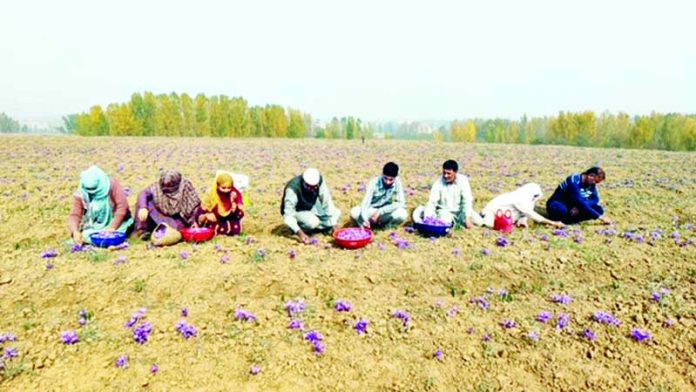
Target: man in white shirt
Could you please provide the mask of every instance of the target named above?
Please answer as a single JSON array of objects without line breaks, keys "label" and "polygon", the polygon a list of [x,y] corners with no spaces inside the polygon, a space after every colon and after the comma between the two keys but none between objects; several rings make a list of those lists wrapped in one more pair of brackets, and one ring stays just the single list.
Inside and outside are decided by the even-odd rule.
[{"label": "man in white shirt", "polygon": [[452,160],[447,160],[443,165],[442,176],[435,181],[432,186],[428,202],[425,206],[420,206],[415,209],[413,215],[414,222],[420,223],[426,218],[433,218],[438,219],[448,224],[452,224],[456,227],[460,227],[473,228],[472,218],[481,220],[472,209],[473,198],[467,177],[458,173],[458,165],[456,161]]},{"label": "man in white shirt", "polygon": [[388,225],[396,225],[404,222],[407,218],[406,204],[404,190],[399,175],[399,166],[393,162],[389,162],[383,166],[382,176],[378,176],[371,180],[367,189],[362,203],[351,210],[351,217],[355,220],[357,224],[367,228]]}]

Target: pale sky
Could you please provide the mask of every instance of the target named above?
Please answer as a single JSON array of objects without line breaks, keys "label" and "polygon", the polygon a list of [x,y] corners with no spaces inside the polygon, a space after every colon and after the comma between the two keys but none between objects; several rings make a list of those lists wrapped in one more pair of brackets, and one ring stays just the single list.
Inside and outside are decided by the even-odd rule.
[{"label": "pale sky", "polygon": [[133,92],[178,93],[243,96],[251,105],[272,103],[300,109],[320,119],[350,115],[369,120],[421,120],[556,114],[560,110],[624,111],[633,114],[660,112],[696,113],[696,0],[612,1],[514,0],[388,1],[370,0],[186,1],[158,0],[80,1],[0,0],[0,111],[19,119],[59,116],[88,110],[91,105],[127,101]]}]

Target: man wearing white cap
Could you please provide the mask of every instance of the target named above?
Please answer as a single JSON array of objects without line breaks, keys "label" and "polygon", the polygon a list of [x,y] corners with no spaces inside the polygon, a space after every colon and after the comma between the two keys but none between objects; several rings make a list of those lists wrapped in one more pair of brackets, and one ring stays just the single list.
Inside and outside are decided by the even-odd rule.
[{"label": "man wearing white cap", "polygon": [[341,212],[334,204],[328,187],[317,169],[308,167],[300,176],[295,177],[287,183],[285,187],[280,211],[287,226],[303,243],[308,244],[311,240],[305,232],[336,229]]}]

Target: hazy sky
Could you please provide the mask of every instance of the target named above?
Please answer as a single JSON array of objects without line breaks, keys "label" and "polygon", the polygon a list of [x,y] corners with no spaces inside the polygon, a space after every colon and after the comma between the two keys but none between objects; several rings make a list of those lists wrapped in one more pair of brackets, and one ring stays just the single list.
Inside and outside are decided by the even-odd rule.
[{"label": "hazy sky", "polygon": [[127,101],[133,92],[243,95],[252,104],[274,103],[307,111],[319,119],[351,114],[368,120],[442,119],[553,114],[561,110],[625,111],[633,115],[652,111],[696,113],[696,1],[690,0],[581,0],[380,1],[376,0],[180,1],[165,0],[71,1],[2,0],[0,15],[0,111],[20,119],[87,111],[91,105]]}]

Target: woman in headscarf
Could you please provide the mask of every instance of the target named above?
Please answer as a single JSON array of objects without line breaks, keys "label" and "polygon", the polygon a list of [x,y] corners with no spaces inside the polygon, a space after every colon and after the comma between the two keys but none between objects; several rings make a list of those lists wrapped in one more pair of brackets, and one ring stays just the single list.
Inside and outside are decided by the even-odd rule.
[{"label": "woman in headscarf", "polygon": [[487,204],[482,211],[483,225],[493,229],[496,212],[500,210],[504,213],[509,209],[511,213],[513,222],[518,226],[527,227],[527,219],[530,218],[538,223],[542,223],[558,227],[564,227],[563,223],[549,220],[537,213],[534,209],[536,202],[540,200],[542,196],[542,191],[539,185],[535,183],[528,183],[511,192],[502,194],[496,197]]},{"label": "woman in headscarf", "polygon": [[199,214],[198,223],[202,226],[210,227],[214,229],[216,234],[231,235],[239,235],[241,231],[241,220],[245,214],[242,209],[243,199],[241,192],[234,185],[233,174],[225,171],[218,170],[215,177],[215,181],[202,198],[201,208],[202,212]]},{"label": "woman in headscarf", "polygon": [[119,181],[108,176],[103,170],[96,166],[92,166],[81,173],[78,189],[74,196],[73,208],[67,220],[68,227],[74,242],[78,244],[91,243],[90,236],[94,233],[105,231],[115,231],[126,233],[132,228],[133,222],[125,192]]},{"label": "woman in headscarf", "polygon": [[138,236],[144,239],[158,225],[163,223],[177,230],[190,227],[195,224],[196,213],[201,201],[192,183],[187,179],[183,178],[179,172],[174,170],[161,170],[159,181],[145,189],[139,194],[136,206],[137,211],[136,222],[136,229]]}]

